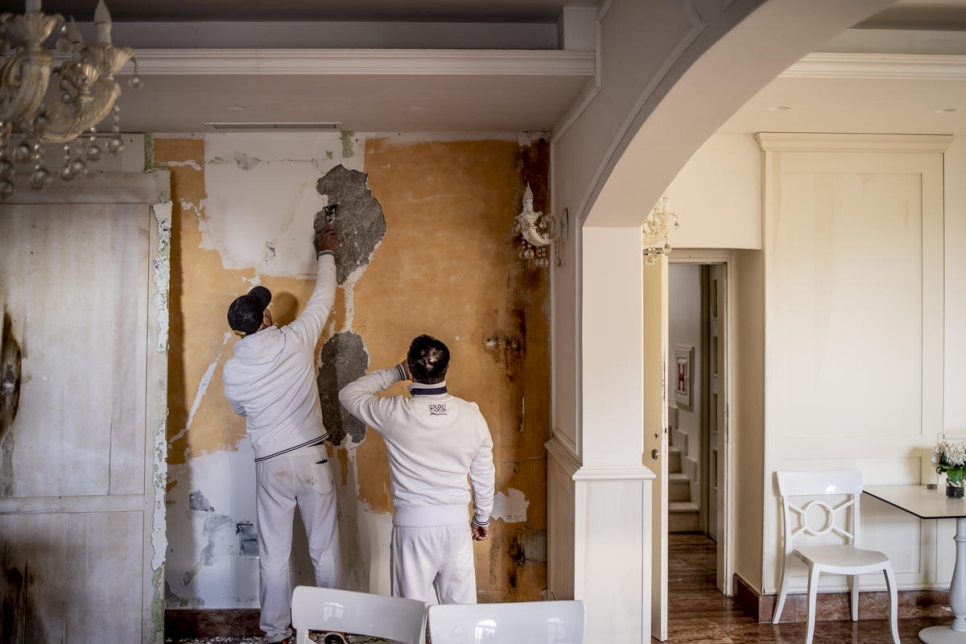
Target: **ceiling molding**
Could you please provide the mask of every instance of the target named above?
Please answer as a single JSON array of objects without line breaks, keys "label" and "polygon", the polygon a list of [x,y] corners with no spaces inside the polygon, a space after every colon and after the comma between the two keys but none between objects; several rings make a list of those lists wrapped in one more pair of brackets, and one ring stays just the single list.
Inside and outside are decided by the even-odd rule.
[{"label": "ceiling molding", "polygon": [[781,74],[780,78],[853,79],[932,80],[966,81],[966,55],[883,54],[819,53],[813,53],[806,56],[794,64]]},{"label": "ceiling molding", "polygon": [[[213,49],[147,49],[136,52],[138,70],[141,75],[446,75],[475,76],[489,75],[524,76],[581,76],[594,77],[596,73],[596,53],[591,51],[495,50],[306,50],[250,49],[223,50]],[[131,73],[134,67],[130,62],[121,73]]]},{"label": "ceiling molding", "polygon": [[762,132],[754,135],[761,150],[768,152],[773,151],[877,151],[941,153],[945,151],[955,137],[948,135],[901,135],[879,134],[842,134]]}]

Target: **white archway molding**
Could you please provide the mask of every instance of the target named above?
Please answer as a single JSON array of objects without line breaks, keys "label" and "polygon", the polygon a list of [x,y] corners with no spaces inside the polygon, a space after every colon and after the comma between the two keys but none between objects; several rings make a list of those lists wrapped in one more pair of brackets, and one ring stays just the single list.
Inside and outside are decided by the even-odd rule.
[{"label": "white archway molding", "polygon": [[[840,32],[891,4],[893,0],[859,0],[847,3],[830,0],[815,0],[805,3],[794,0],[768,0],[756,8],[745,6],[752,3],[735,2],[719,15],[681,55],[658,83],[647,83],[588,182],[582,188],[579,183],[561,188],[555,208],[567,207],[589,226],[637,226],[687,160],[738,108],[786,68]],[[570,164],[566,133],[557,144],[558,177],[565,175]],[[602,58],[608,51],[606,31],[602,36]]]}]

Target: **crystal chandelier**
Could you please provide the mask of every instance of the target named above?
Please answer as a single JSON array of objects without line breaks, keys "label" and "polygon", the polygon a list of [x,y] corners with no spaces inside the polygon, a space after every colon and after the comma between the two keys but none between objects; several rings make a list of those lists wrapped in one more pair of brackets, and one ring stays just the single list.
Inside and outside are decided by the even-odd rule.
[{"label": "crystal chandelier", "polygon": [[672,249],[667,238],[669,227],[673,221],[673,229],[679,228],[676,214],[669,209],[669,197],[663,196],[660,208],[656,207],[649,213],[642,226],[643,254],[647,265],[653,264],[660,254],[668,255]]},{"label": "crystal chandelier", "polygon": [[[525,261],[531,261],[538,267],[549,267],[548,247],[560,239],[561,227],[560,222],[552,213],[534,212],[533,207],[533,192],[528,184],[522,200],[523,209],[515,218],[515,231],[522,236],[519,257]],[[556,249],[556,266],[561,264],[558,245]]]},{"label": "crystal chandelier", "polygon": [[[9,198],[14,192],[14,161],[32,169],[28,182],[30,188],[38,192],[51,183],[52,176],[44,164],[44,146],[50,144],[63,145],[64,162],[59,173],[61,179],[67,181],[87,173],[88,165],[99,160],[103,151],[95,141],[97,125],[113,111],[112,137],[106,143],[108,153],[119,154],[124,148],[120,134],[118,98],[121,89],[113,77],[135,55],[132,48],[111,46],[111,19],[103,0],[99,0],[94,16],[97,44],[85,45],[74,20],[68,25],[60,14],[49,16],[41,12],[41,0],[26,0],[25,14],[3,13],[0,17],[0,82],[0,199]],[[43,46],[54,30],[59,30],[54,52]],[[57,89],[45,103],[48,85],[52,77],[57,77]],[[134,88],[141,85],[135,58],[135,71],[130,83]]]}]

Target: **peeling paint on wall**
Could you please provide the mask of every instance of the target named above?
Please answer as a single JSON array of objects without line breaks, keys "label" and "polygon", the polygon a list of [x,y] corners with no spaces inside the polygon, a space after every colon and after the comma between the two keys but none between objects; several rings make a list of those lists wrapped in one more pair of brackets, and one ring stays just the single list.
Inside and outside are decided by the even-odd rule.
[{"label": "peeling paint on wall", "polygon": [[165,203],[152,205],[152,211],[157,222],[158,236],[158,244],[157,255],[153,263],[155,292],[152,299],[152,303],[157,311],[157,325],[159,330],[156,350],[160,353],[166,353],[168,346],[169,316],[168,296],[170,281],[170,253],[172,210],[172,203],[169,201]]},{"label": "peeling paint on wall", "polygon": [[194,401],[188,415],[187,421],[183,429],[177,434],[169,439],[169,444],[173,443],[183,437],[190,429],[195,415],[207,390],[211,380],[215,373],[216,369],[221,362],[221,358],[224,348],[232,336],[232,332],[225,332],[222,342],[204,374],[195,395]]},{"label": "peeling paint on wall", "polygon": [[[314,216],[324,204],[322,198],[313,188],[320,175],[332,169],[340,160],[325,158],[326,149],[339,141],[335,134],[313,137],[290,133],[274,133],[270,135],[208,135],[204,143],[204,180],[206,191],[201,206],[205,213],[201,221],[202,249],[218,251],[225,270],[255,269],[264,275],[301,277],[308,280],[314,277],[314,253],[310,231]],[[276,248],[271,262],[265,262],[265,243],[271,241]]]},{"label": "peeling paint on wall", "polygon": [[[247,436],[233,449],[190,458],[186,463],[170,466],[170,479],[176,483],[168,495],[169,542],[165,572],[166,591],[178,597],[175,606],[222,608],[258,608],[258,565],[254,490],[255,486],[253,454]],[[300,559],[301,550],[296,547],[293,551],[296,580],[300,583],[314,584],[307,553]]]},{"label": "peeling paint on wall", "polygon": [[[348,586],[352,589],[388,593],[388,546],[391,527],[387,457],[382,439],[342,411],[336,396],[340,386],[374,368],[398,363],[413,336],[426,331],[447,339],[454,354],[454,371],[448,382],[453,392],[481,404],[496,445],[498,502],[490,540],[475,547],[481,602],[538,599],[546,586],[546,565],[530,560],[535,548],[527,539],[546,527],[545,484],[549,375],[546,345],[546,275],[523,273],[508,238],[522,193],[524,169],[538,199],[547,199],[545,157],[532,169],[533,151],[521,151],[516,136],[483,141],[467,136],[451,144],[416,136],[377,138],[332,133],[309,136],[206,135],[203,140],[160,140],[158,157],[176,173],[178,258],[172,277],[173,352],[169,401],[174,432],[188,427],[173,446],[167,497],[169,540],[165,576],[172,605],[214,608],[257,608],[258,572],[255,542],[244,535],[254,533],[254,465],[243,422],[220,396],[220,369],[202,386],[226,330],[223,313],[233,297],[255,284],[265,284],[277,295],[278,321],[295,316],[312,290],[316,264],[310,231],[324,220],[324,207],[335,204],[335,224],[340,237],[339,289],[320,349],[318,382],[325,425],[338,447],[329,447],[336,482]],[[293,570],[313,582],[308,559],[299,561]],[[513,542],[522,552],[523,566],[507,554]],[[341,152],[365,142],[349,159]],[[232,519],[209,523],[211,515]]]},{"label": "peeling paint on wall", "polygon": [[525,497],[522,491],[510,488],[507,495],[497,491],[494,498],[494,508],[490,517],[501,519],[508,523],[522,523],[527,521],[527,509],[529,506],[529,502]]},{"label": "peeling paint on wall", "polygon": [[317,381],[324,423],[332,444],[341,445],[347,436],[351,443],[359,444],[365,439],[367,428],[365,424],[347,412],[339,403],[338,392],[344,386],[364,375],[368,369],[369,357],[362,338],[353,332],[346,331],[330,337],[323,345],[320,356]]},{"label": "peeling paint on wall", "polygon": [[[337,280],[340,286],[353,283],[361,277],[359,270],[369,264],[375,250],[381,242],[386,232],[386,222],[380,203],[373,197],[367,186],[367,175],[338,165],[317,181],[316,188],[319,194],[327,197],[327,206],[336,206],[333,225],[339,237],[339,244],[336,252]],[[326,224],[326,214],[324,208],[316,214],[314,222],[315,231],[321,230]],[[349,281],[350,275],[354,281]]]}]

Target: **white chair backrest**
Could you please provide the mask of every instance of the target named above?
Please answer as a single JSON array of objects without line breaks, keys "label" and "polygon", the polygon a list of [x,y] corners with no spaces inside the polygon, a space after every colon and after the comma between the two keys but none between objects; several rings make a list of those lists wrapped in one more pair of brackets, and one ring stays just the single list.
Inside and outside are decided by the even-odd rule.
[{"label": "white chair backrest", "polygon": [[583,602],[574,600],[552,601],[489,603],[462,605],[455,604],[431,605],[427,611],[431,644],[583,644],[585,611]]},{"label": "white chair backrest", "polygon": [[308,643],[308,631],[339,632],[382,638],[405,644],[422,644],[425,634],[426,606],[422,601],[366,593],[298,585],[293,592],[292,609],[292,623],[297,632],[297,642],[303,644]]},{"label": "white chair backrest", "polygon": [[[858,539],[859,519],[859,501],[862,491],[862,474],[860,470],[833,470],[831,471],[799,472],[780,471],[776,473],[782,505],[784,530],[784,549],[786,554],[790,553],[796,538],[802,535],[824,537],[838,535],[838,541],[854,545]],[[826,497],[844,497],[833,505]],[[801,501],[796,500],[802,497],[809,497]]]}]

